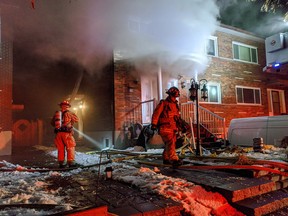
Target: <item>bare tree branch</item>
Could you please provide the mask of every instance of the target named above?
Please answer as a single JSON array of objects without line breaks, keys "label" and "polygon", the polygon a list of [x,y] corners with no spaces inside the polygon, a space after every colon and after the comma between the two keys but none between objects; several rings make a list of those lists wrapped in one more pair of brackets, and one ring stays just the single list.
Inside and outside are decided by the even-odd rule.
[{"label": "bare tree branch", "polygon": [[283,19],[286,23],[288,20],[288,2],[285,0],[247,0],[245,1],[252,2],[258,2],[262,3],[262,5],[260,9],[261,11],[269,13],[276,13],[278,12],[284,14],[283,17]]}]

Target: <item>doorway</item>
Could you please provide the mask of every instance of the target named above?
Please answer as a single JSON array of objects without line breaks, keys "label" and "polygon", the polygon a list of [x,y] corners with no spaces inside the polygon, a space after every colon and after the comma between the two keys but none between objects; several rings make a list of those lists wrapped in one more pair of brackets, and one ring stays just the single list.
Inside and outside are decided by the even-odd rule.
[{"label": "doorway", "polygon": [[280,115],[284,113],[286,113],[285,99],[284,95],[284,91],[282,90],[272,89],[268,89],[268,95],[269,111],[269,115],[272,116]]}]

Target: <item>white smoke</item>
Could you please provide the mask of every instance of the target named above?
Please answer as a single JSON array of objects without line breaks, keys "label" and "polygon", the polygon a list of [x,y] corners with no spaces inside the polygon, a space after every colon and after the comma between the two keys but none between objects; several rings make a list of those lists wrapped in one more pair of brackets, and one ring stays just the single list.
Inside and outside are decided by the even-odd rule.
[{"label": "white smoke", "polygon": [[207,38],[215,32],[219,10],[214,0],[95,0],[62,0],[36,1],[35,10],[31,9],[29,2],[18,0],[20,6],[16,19],[16,26],[18,30],[18,36],[27,41],[26,47],[30,50],[53,60],[61,58],[71,58],[78,62],[91,71],[106,63],[111,56],[112,49],[120,50],[129,58],[155,57],[162,67],[183,73],[193,70],[202,71],[206,68],[207,60],[204,50]]}]

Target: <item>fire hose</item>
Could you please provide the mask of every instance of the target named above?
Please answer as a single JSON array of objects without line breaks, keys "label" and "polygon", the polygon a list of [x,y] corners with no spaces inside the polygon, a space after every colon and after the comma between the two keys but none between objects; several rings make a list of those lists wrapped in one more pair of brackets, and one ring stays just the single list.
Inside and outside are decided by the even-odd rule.
[{"label": "fire hose", "polygon": [[[97,172],[100,172],[100,166],[114,162],[120,162],[126,160],[136,159],[136,158],[140,159],[148,157],[151,157],[151,154],[147,154],[143,155],[136,154],[130,153],[132,154],[127,153],[128,156],[111,159],[110,158],[111,154],[116,154],[116,152],[114,151],[110,152],[105,150],[100,152],[100,156],[99,163],[92,164],[83,166],[72,167],[62,168],[58,168],[34,167],[28,167],[18,166],[14,168],[0,169],[0,172],[12,172],[16,171],[21,172],[41,172],[60,171],[69,171],[74,170],[80,168],[82,169],[87,168],[95,167],[99,166],[99,171]],[[102,162],[102,154],[105,153],[108,160]],[[122,152],[121,154],[126,154],[126,152]]]},{"label": "fire hose", "polygon": [[[36,168],[32,168],[18,167],[11,169],[0,169],[0,172],[11,172],[15,171],[24,172],[39,172],[62,171],[69,171],[74,169],[83,168],[88,168],[98,166],[104,165],[113,162],[119,162],[127,160],[136,159],[140,159],[152,157],[157,158],[162,156],[151,154],[144,154],[134,153],[122,151],[113,151],[109,152],[109,150],[101,151],[101,155],[99,163],[89,165],[70,168],[40,168],[42,167]],[[252,170],[265,171],[276,174],[288,177],[288,164],[280,162],[263,160],[250,159],[248,160],[253,164],[247,165],[238,164],[234,165],[199,165],[201,166],[194,165],[190,165],[180,166],[176,169],[205,170],[228,169],[241,169]],[[152,166],[171,166],[162,164],[144,161],[138,161],[139,164],[144,164]],[[112,160],[110,158],[110,154],[118,154],[129,155],[124,157],[119,157]],[[106,153],[108,160],[103,162],[101,161],[102,153]],[[236,160],[236,158],[230,159],[232,158],[226,158],[229,160]],[[266,164],[270,167],[265,167]],[[224,158],[217,158],[220,160]]]},{"label": "fire hose", "polygon": [[288,177],[288,172],[284,171],[276,170],[272,168],[270,168],[254,165],[219,165],[215,166],[182,166],[178,168],[181,169],[188,169],[205,170],[211,169],[209,170],[224,169],[241,169],[254,170],[265,171],[276,174]]},{"label": "fire hose", "polygon": [[[229,170],[230,169],[241,169],[252,170],[265,171],[276,174],[288,177],[288,172],[286,171],[274,170],[276,169],[261,166],[257,165],[207,165],[203,166],[187,165],[181,165],[183,166],[173,167],[177,169],[190,170],[210,170],[225,169]],[[138,161],[139,164],[143,164],[151,166],[164,166],[172,167],[172,165],[168,165],[150,162],[142,161]],[[281,169],[283,169],[282,165],[280,165],[281,167]],[[287,167],[286,170],[288,170]]]}]

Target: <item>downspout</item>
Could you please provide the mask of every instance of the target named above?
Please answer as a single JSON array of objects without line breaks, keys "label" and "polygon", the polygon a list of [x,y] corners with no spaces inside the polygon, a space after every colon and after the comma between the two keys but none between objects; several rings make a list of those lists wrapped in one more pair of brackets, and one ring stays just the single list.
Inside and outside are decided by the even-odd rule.
[{"label": "downspout", "polygon": [[161,66],[158,64],[157,82],[158,92],[158,96],[159,102],[162,98],[163,100],[162,87],[162,73]]}]

